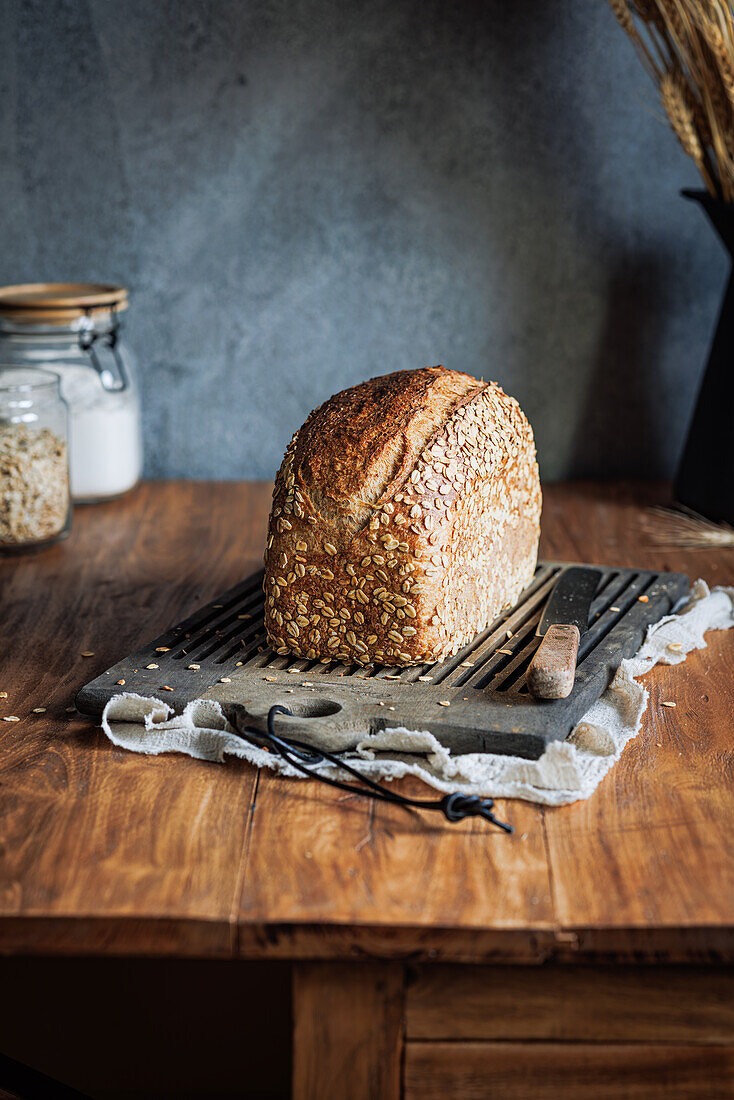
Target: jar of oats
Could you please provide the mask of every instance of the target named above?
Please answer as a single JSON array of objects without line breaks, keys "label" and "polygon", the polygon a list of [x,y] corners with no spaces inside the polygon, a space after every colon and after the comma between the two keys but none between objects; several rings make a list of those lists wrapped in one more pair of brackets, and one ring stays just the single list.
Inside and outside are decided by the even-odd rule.
[{"label": "jar of oats", "polygon": [[60,394],[58,376],[49,372],[0,366],[0,550],[7,551],[43,546],[69,534],[71,514],[68,451],[68,410]]}]

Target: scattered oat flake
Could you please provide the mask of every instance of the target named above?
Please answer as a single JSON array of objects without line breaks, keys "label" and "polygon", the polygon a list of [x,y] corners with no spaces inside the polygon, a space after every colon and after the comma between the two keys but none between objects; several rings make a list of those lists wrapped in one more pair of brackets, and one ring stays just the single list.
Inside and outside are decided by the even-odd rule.
[{"label": "scattered oat flake", "polygon": [[513,637],[513,631],[509,630],[506,631],[506,636],[508,639]]},{"label": "scattered oat flake", "polygon": [[669,650],[674,651],[680,651],[683,647],[683,642],[671,642],[665,647]]},{"label": "scattered oat flake", "polygon": [[306,687],[312,687],[313,683],[308,681],[304,681],[301,686]]},{"label": "scattered oat flake", "polygon": [[124,686],[126,682],[125,679],[121,679],[117,681],[116,684],[120,686]]},{"label": "scattered oat flake", "polygon": [[395,707],[393,706],[389,706],[388,709],[392,711],[395,711]]},{"label": "scattered oat flake", "polygon": [[5,718],[2,719],[7,722],[17,722],[21,719],[17,716],[11,715],[3,717]]},{"label": "scattered oat flake", "polygon": [[276,682],[278,678],[270,676],[267,676],[263,678],[269,682]]},{"label": "scattered oat flake", "polygon": [[172,687],[167,685],[163,685],[161,689],[161,690],[168,691],[173,691]]},{"label": "scattered oat flake", "polygon": [[221,683],[232,683],[231,678],[227,677],[222,677],[220,680]]},{"label": "scattered oat flake", "polygon": [[612,612],[616,612],[614,613],[620,612],[621,608],[617,606],[610,606],[609,610]]},{"label": "scattered oat flake", "polygon": [[446,707],[450,706],[450,701],[446,700],[442,701],[439,701],[438,704],[439,705]]},{"label": "scattered oat flake", "polygon": [[66,713],[75,713],[77,709],[75,706],[69,706],[65,708]]},{"label": "scattered oat flake", "polygon": [[513,651],[506,649],[502,648],[497,650],[497,652],[502,654],[509,655],[513,655]]},{"label": "scattered oat flake", "polygon": [[665,707],[671,708],[675,708],[677,706],[676,702],[670,701],[661,701],[661,705]]},{"label": "scattered oat flake", "polygon": [[200,666],[201,665],[192,663],[188,667],[187,665],[188,670],[200,670]]},{"label": "scattered oat flake", "polygon": [[0,691],[0,698],[7,699],[9,694],[5,691]]},{"label": "scattered oat flake", "polygon": [[151,670],[158,669],[159,665],[155,663],[148,663],[150,664],[146,665],[146,669]]},{"label": "scattered oat flake", "polygon": [[303,670],[302,670],[298,668],[290,668],[286,671],[290,674],[298,674],[302,673]]},{"label": "scattered oat flake", "polygon": [[474,662],[470,661],[464,661],[462,662],[461,663],[461,667],[472,667],[474,666]]},{"label": "scattered oat flake", "polygon": [[237,662],[236,663],[236,667],[239,667],[243,666],[244,662],[240,661],[239,661]]},{"label": "scattered oat flake", "polygon": [[649,597],[645,595],[642,595],[638,597],[638,601],[641,602],[649,602]]},{"label": "scattered oat flake", "polygon": [[252,618],[253,617],[249,614],[241,614],[236,617],[240,620],[248,620]]},{"label": "scattered oat flake", "polygon": [[384,701],[378,701],[378,705],[382,707],[382,706],[386,706],[385,705]]},{"label": "scattered oat flake", "polygon": [[37,707],[33,708],[33,713],[45,713],[47,709],[46,707]]},{"label": "scattered oat flake", "polygon": [[422,676],[419,676],[418,679],[421,682],[428,682],[432,681],[433,677],[426,675]]},{"label": "scattered oat flake", "polygon": [[81,656],[87,658],[95,655],[93,651],[83,651],[82,653],[81,651]]},{"label": "scattered oat flake", "polygon": [[287,693],[294,693],[294,689],[284,689],[284,692]]},{"label": "scattered oat flake", "polygon": [[156,652],[164,653],[170,651],[170,647],[162,646],[158,646],[160,647],[156,647]]},{"label": "scattered oat flake", "polygon": [[401,676],[397,674],[386,674],[384,678],[386,679],[393,680],[400,680]]}]

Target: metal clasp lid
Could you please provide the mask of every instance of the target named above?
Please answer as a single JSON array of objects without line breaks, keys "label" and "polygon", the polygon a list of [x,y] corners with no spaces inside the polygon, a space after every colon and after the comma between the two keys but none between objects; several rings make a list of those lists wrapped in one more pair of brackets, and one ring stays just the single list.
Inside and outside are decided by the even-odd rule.
[{"label": "metal clasp lid", "polygon": [[[89,356],[92,365],[99,376],[104,389],[110,392],[121,392],[129,388],[129,378],[118,345],[120,324],[114,306],[111,310],[111,325],[102,332],[96,330],[93,318],[87,313],[77,319],[71,326],[77,330],[78,345],[80,349]],[[100,350],[105,358],[110,356],[115,366],[114,372],[100,360]]]}]

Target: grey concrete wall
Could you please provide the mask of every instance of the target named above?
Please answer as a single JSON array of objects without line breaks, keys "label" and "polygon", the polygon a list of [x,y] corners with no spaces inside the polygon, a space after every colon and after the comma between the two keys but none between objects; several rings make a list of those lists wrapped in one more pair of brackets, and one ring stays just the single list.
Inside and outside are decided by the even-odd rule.
[{"label": "grey concrete wall", "polygon": [[289,437],[311,408],[334,391],[377,373],[439,363],[498,380],[520,400],[534,424],[544,477],[614,474],[665,476],[674,468],[727,272],[724,255],[699,211],[677,196],[680,186],[697,186],[696,174],[661,121],[647,79],[603,0],[355,0],[1,0],[0,281],[63,279],[120,280],[135,292],[126,330],[140,360],[149,476],[271,477]]}]

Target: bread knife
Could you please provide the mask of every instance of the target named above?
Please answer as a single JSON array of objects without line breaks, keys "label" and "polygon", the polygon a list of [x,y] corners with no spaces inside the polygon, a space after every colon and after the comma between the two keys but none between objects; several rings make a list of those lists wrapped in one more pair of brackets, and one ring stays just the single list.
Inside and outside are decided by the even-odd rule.
[{"label": "bread knife", "polygon": [[572,565],[562,572],[551,593],[540,620],[536,633],[542,639],[531,661],[526,677],[528,687],[533,696],[540,699],[563,699],[569,695],[574,686],[580,636],[587,630],[591,604],[599,584],[600,569]]}]

